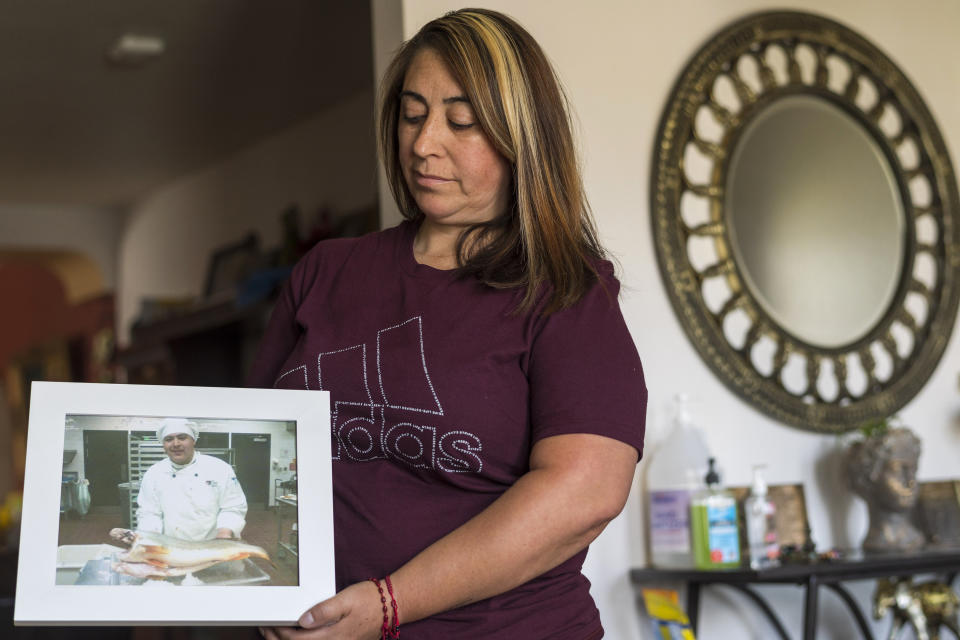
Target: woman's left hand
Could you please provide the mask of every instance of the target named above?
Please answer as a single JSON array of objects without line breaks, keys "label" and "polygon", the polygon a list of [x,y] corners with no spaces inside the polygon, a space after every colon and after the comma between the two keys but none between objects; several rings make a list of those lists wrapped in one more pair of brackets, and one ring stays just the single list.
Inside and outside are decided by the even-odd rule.
[{"label": "woman's left hand", "polygon": [[300,627],[280,627],[260,628],[260,632],[266,640],[323,640],[327,639],[364,640],[375,640],[381,637],[383,613],[380,595],[375,585],[370,581],[351,585],[329,599],[315,605],[301,616],[299,621]]}]

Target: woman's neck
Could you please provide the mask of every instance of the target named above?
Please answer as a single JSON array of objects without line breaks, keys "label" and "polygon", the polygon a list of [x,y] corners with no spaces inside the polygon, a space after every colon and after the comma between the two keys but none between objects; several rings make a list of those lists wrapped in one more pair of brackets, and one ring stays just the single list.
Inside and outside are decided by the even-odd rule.
[{"label": "woman's neck", "polygon": [[434,224],[428,219],[424,219],[413,241],[413,252],[415,260],[419,263],[436,269],[445,270],[455,269],[459,266],[457,258],[457,244],[464,228],[457,226],[447,226]]}]

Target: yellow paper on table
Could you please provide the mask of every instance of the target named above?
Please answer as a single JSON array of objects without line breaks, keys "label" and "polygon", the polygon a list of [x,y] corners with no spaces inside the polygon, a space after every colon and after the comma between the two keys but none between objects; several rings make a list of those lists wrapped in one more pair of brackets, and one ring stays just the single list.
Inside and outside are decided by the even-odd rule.
[{"label": "yellow paper on table", "polygon": [[672,590],[650,589],[641,589],[647,612],[654,621],[663,640],[696,640],[687,615],[679,604],[678,592]]}]

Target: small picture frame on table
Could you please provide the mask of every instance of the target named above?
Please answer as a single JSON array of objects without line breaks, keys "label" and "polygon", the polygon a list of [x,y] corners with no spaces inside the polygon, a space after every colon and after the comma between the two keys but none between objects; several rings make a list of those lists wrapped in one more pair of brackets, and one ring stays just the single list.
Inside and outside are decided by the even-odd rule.
[{"label": "small picture frame on table", "polygon": [[925,534],[928,549],[960,549],[960,480],[952,480],[920,482],[916,507],[916,523]]},{"label": "small picture frame on table", "polygon": [[[310,607],[335,593],[333,547],[329,393],[314,391],[37,382],[32,387],[14,623],[18,625],[291,626]],[[218,491],[234,482],[246,496],[246,523],[238,540],[182,539],[152,530],[138,521],[140,501],[134,497],[145,469],[176,463],[177,449],[167,451],[156,430],[171,420],[194,434],[195,451],[224,462],[205,460],[225,475],[221,479],[188,478],[193,491]],[[102,474],[117,465],[121,481]],[[201,555],[181,562],[184,548]],[[174,477],[188,467],[172,466]],[[309,546],[299,547],[297,540],[310,540]]]},{"label": "small picture frame on table", "polygon": [[[782,547],[791,545],[799,549],[806,543],[809,529],[804,489],[802,484],[769,485],[767,499],[774,504],[774,525],[777,537],[777,543]],[[741,558],[749,558],[745,518],[745,502],[750,494],[750,487],[731,487],[730,490],[738,504],[738,524],[741,552]]]}]

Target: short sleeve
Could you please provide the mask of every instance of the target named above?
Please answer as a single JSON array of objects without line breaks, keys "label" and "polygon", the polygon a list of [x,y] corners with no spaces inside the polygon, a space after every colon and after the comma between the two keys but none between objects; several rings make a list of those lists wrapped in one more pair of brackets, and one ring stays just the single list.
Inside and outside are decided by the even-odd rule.
[{"label": "short sleeve", "polygon": [[529,364],[530,400],[530,416],[533,442],[550,436],[575,433],[589,433],[613,438],[632,445],[642,456],[647,394],[641,362],[636,347],[623,318],[618,302],[619,284],[608,261],[600,265],[600,279],[579,303],[544,318],[533,340]]}]

